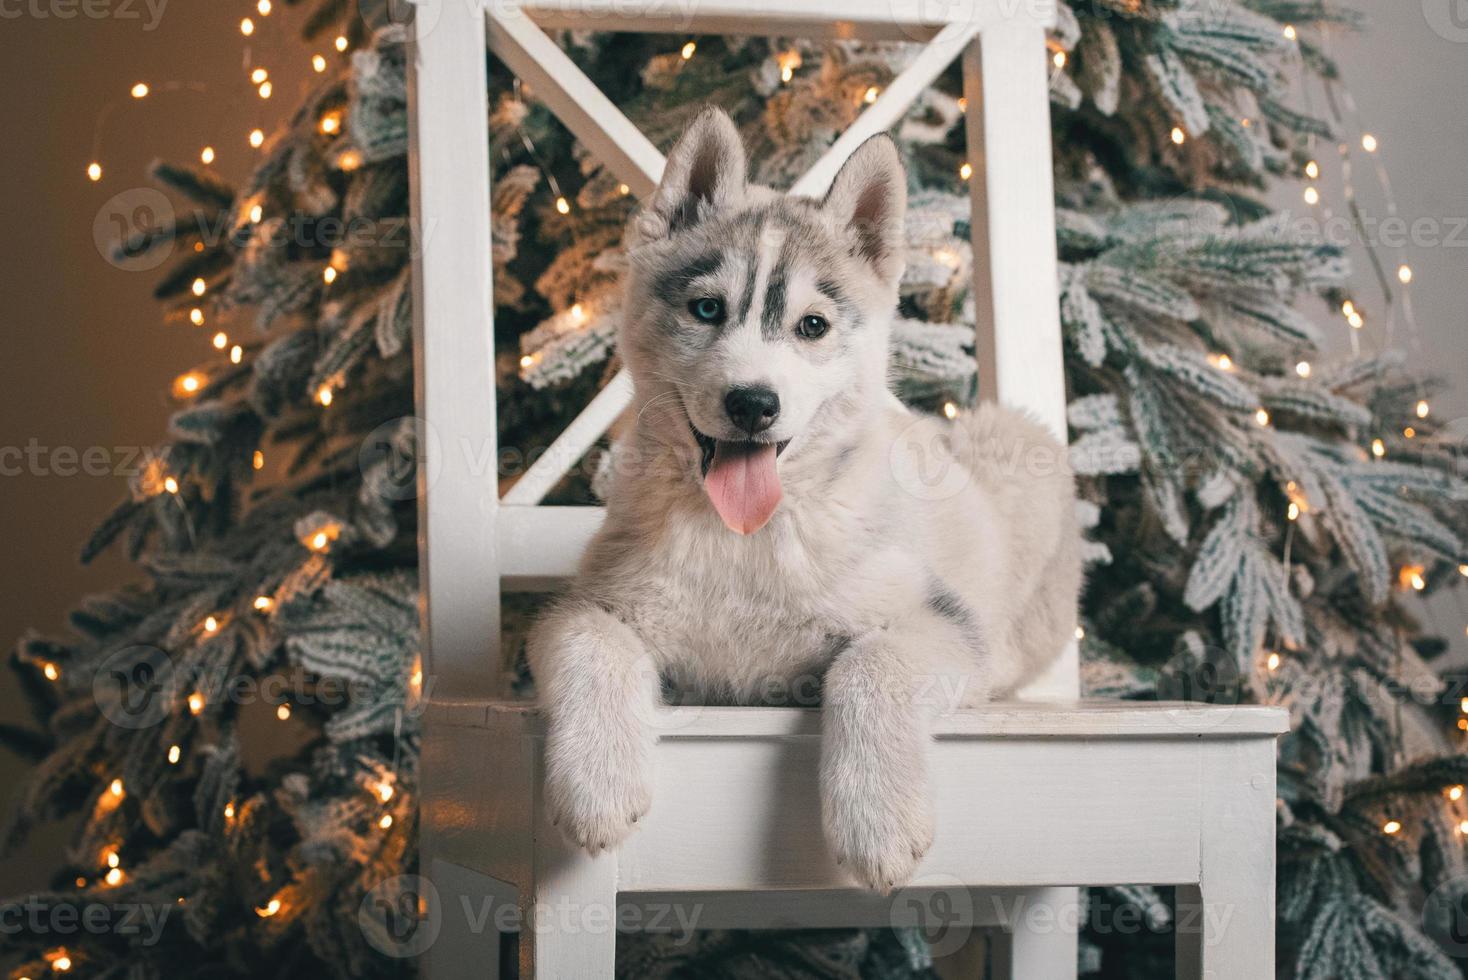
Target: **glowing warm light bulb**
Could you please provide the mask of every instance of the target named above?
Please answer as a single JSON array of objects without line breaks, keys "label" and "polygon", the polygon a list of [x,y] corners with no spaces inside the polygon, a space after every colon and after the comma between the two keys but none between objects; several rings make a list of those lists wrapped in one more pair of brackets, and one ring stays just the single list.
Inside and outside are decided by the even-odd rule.
[{"label": "glowing warm light bulb", "polygon": [[1266,409],[1260,407],[1255,414],[1255,421],[1260,426],[1268,426],[1270,422],[1270,416]]},{"label": "glowing warm light bulb", "polygon": [[1375,136],[1370,133],[1364,133],[1361,138],[1361,145],[1364,150],[1369,153],[1374,153],[1378,147],[1378,142]]},{"label": "glowing warm light bulb", "polygon": [[1266,659],[1266,668],[1271,672],[1277,671],[1281,663],[1281,658],[1279,652],[1270,652]]},{"label": "glowing warm light bulb", "polygon": [[862,101],[866,104],[870,105],[876,101],[880,93],[879,88],[874,85],[868,87],[863,94]]},{"label": "glowing warm light bulb", "polygon": [[1463,797],[1465,789],[1464,785],[1455,785],[1450,787],[1445,791],[1447,798],[1451,801],[1455,801],[1459,800]]},{"label": "glowing warm light bulb", "polygon": [[236,814],[236,807],[234,802],[230,801],[225,806],[223,810],[224,817],[228,820],[232,820]]},{"label": "glowing warm light bulb", "polygon": [[250,209],[248,214],[249,220],[253,223],[259,223],[263,216],[263,206],[255,203]]},{"label": "glowing warm light bulb", "polygon": [[959,174],[962,180],[966,181],[970,179],[972,174],[972,167],[970,163],[965,161],[961,165],[959,169]]},{"label": "glowing warm light bulb", "polygon": [[953,401],[945,401],[942,407],[942,411],[945,417],[950,420],[956,419],[959,413],[958,406]]},{"label": "glowing warm light bulb", "polygon": [[696,42],[690,40],[682,46],[680,53],[683,60],[689,60],[694,54],[697,47]]},{"label": "glowing warm light bulb", "polygon": [[176,495],[179,491],[179,485],[175,477],[169,476],[164,479],[163,484],[164,488],[167,493]]},{"label": "glowing warm light bulb", "polygon": [[265,906],[256,908],[257,915],[263,918],[270,917],[278,913],[282,906],[281,900],[277,898],[271,898]]},{"label": "glowing warm light bulb", "polygon": [[1418,591],[1424,590],[1427,584],[1424,576],[1421,571],[1410,571],[1408,577],[1409,584],[1413,590]]},{"label": "glowing warm light bulb", "polygon": [[68,972],[73,964],[71,958],[63,950],[50,959],[50,966],[58,972]]},{"label": "glowing warm light bulb", "polygon": [[243,348],[239,345],[234,345],[230,350],[229,356],[231,363],[238,364],[242,362]]},{"label": "glowing warm light bulb", "polygon": [[191,292],[196,296],[203,296],[207,288],[207,284],[203,278],[196,278],[191,285]]},{"label": "glowing warm light bulb", "polygon": [[258,470],[263,469],[264,463],[264,455],[262,451],[256,449],[252,456],[252,465],[253,469]]},{"label": "glowing warm light bulb", "polygon": [[1423,419],[1427,418],[1430,413],[1430,406],[1427,400],[1422,399],[1417,402],[1415,407],[1415,411],[1418,418]]},{"label": "glowing warm light bulb", "polygon": [[125,794],[124,782],[119,778],[112,780],[109,786],[109,792],[115,797],[121,797]]},{"label": "glowing warm light bulb", "polygon": [[1182,128],[1178,127],[1173,127],[1170,136],[1173,143],[1177,145],[1182,145],[1186,139],[1186,134]]},{"label": "glowing warm light bulb", "polygon": [[269,99],[273,92],[272,82],[266,81],[260,84],[258,88],[258,94],[261,99]]},{"label": "glowing warm light bulb", "polygon": [[189,695],[188,700],[188,706],[191,714],[197,715],[200,714],[204,706],[204,699],[201,693],[195,692]]},{"label": "glowing warm light bulb", "polygon": [[334,39],[334,47],[339,52],[345,52],[347,49],[349,44],[348,40],[345,36],[339,35]]},{"label": "glowing warm light bulb", "polygon": [[1298,376],[1302,378],[1310,378],[1312,370],[1311,364],[1307,361],[1300,361],[1295,366],[1295,371]]},{"label": "glowing warm light bulb", "polygon": [[1074,633],[1075,639],[1079,641],[1084,639],[1086,632],[1084,628],[1080,626],[1076,626]]},{"label": "glowing warm light bulb", "polygon": [[329,112],[321,118],[319,126],[321,132],[328,135],[335,134],[340,131],[341,123],[341,115],[337,112]]},{"label": "glowing warm light bulb", "polygon": [[578,303],[574,303],[570,309],[570,314],[573,319],[578,322],[584,322],[586,315],[582,304]]},{"label": "glowing warm light bulb", "polygon": [[206,617],[203,623],[203,628],[205,632],[212,633],[217,632],[219,625],[218,619],[215,616],[211,615]]},{"label": "glowing warm light bulb", "polygon": [[125,877],[123,871],[119,868],[114,867],[106,873],[103,880],[109,886],[115,886],[121,883]]},{"label": "glowing warm light bulb", "polygon": [[1220,370],[1229,371],[1233,370],[1234,365],[1229,355],[1225,354],[1219,354],[1216,359],[1216,365]]},{"label": "glowing warm light bulb", "polygon": [[569,214],[570,208],[570,204],[564,196],[558,196],[555,202],[555,207],[558,212],[563,215]]},{"label": "glowing warm light bulb", "polygon": [[60,676],[60,671],[57,665],[51,662],[47,662],[42,666],[42,671],[47,680],[55,682]]},{"label": "glowing warm light bulb", "polygon": [[88,165],[86,172],[89,179],[94,182],[100,181],[103,171],[100,163],[94,161]]},{"label": "glowing warm light bulb", "polygon": [[186,398],[195,394],[203,387],[204,379],[199,373],[190,371],[176,378],[172,389],[174,396],[180,398]]},{"label": "glowing warm light bulb", "polygon": [[309,542],[309,546],[314,550],[321,551],[325,550],[329,544],[329,538],[325,532],[318,532],[312,536]]},{"label": "glowing warm light bulb", "polygon": [[1313,180],[1318,178],[1320,173],[1320,168],[1316,160],[1310,160],[1305,164],[1304,173],[1308,178]]},{"label": "glowing warm light bulb", "polygon": [[1458,567],[1460,574],[1465,577],[1468,577],[1468,564],[1460,564]]},{"label": "glowing warm light bulb", "polygon": [[1292,501],[1289,504],[1287,510],[1287,519],[1290,521],[1295,521],[1299,518],[1301,511],[1298,503]]},{"label": "glowing warm light bulb", "polygon": [[240,26],[240,30],[241,34],[247,37],[254,33],[255,27],[253,20],[248,17],[241,19]]},{"label": "glowing warm light bulb", "polygon": [[1293,41],[1297,39],[1297,29],[1291,24],[1286,24],[1283,28],[1283,34],[1286,39]]},{"label": "glowing warm light bulb", "polygon": [[389,784],[385,782],[378,785],[378,795],[381,802],[386,803],[390,801],[394,794],[394,788]]},{"label": "glowing warm light bulb", "polygon": [[266,81],[268,77],[268,71],[262,67],[253,70],[250,76],[252,83],[258,85]]},{"label": "glowing warm light bulb", "polygon": [[318,73],[324,72],[327,66],[327,62],[324,56],[318,54],[314,54],[311,60],[311,64],[314,71]]},{"label": "glowing warm light bulb", "polygon": [[212,146],[205,146],[200,153],[201,162],[207,165],[212,164],[216,158],[216,152]]},{"label": "glowing warm light bulb", "polygon": [[1381,827],[1382,832],[1387,835],[1396,835],[1402,828],[1402,824],[1396,820],[1388,820]]},{"label": "glowing warm light bulb", "polygon": [[108,848],[104,853],[104,863],[111,868],[116,868],[120,866],[120,856],[115,848]]},{"label": "glowing warm light bulb", "polygon": [[221,331],[214,335],[211,342],[216,349],[224,349],[228,344],[228,335]]},{"label": "glowing warm light bulb", "polygon": [[1372,439],[1371,447],[1372,455],[1378,458],[1384,457],[1386,452],[1383,440],[1379,438]]},{"label": "glowing warm light bulb", "polygon": [[623,196],[630,194],[630,186],[622,182],[618,187],[619,194]]},{"label": "glowing warm light bulb", "polygon": [[251,131],[248,138],[249,144],[254,148],[258,148],[262,146],[265,140],[265,135],[262,130],[257,128]]},{"label": "glowing warm light bulb", "polygon": [[1057,69],[1063,69],[1067,62],[1067,58],[1066,51],[1056,51],[1053,56],[1052,61],[1054,65]]},{"label": "glowing warm light bulb", "polygon": [[344,172],[352,172],[360,168],[362,161],[361,154],[355,150],[349,150],[338,157],[337,164],[338,168]]},{"label": "glowing warm light bulb", "polygon": [[393,817],[389,814],[384,814],[378,822],[380,828],[385,830],[390,828],[393,823]]},{"label": "glowing warm light bulb", "polygon": [[535,362],[534,356],[530,354],[526,354],[521,356],[519,363],[521,367],[527,369],[533,366]]},{"label": "glowing warm light bulb", "polygon": [[177,744],[170,746],[167,755],[167,759],[170,765],[179,763],[181,755],[181,748]]},{"label": "glowing warm light bulb", "polygon": [[284,721],[289,719],[291,715],[291,709],[289,705],[283,703],[277,707],[276,715],[279,720]]},{"label": "glowing warm light bulb", "polygon": [[1414,439],[1417,434],[1415,428],[1411,426],[1404,427],[1403,434],[1406,439]]},{"label": "glowing warm light bulb", "polygon": [[262,16],[269,16],[272,10],[272,4],[271,0],[258,0],[257,7],[258,13]]},{"label": "glowing warm light bulb", "polygon": [[1307,204],[1314,205],[1318,203],[1320,198],[1318,190],[1313,186],[1307,186],[1303,193],[1303,198]]},{"label": "glowing warm light bulb", "polygon": [[1468,834],[1468,820],[1463,820],[1457,826],[1457,830],[1459,834]]},{"label": "glowing warm light bulb", "polygon": [[323,279],[326,284],[331,284],[336,280],[338,273],[334,266],[328,265],[323,269]]},{"label": "glowing warm light bulb", "polygon": [[1409,284],[1413,278],[1413,271],[1409,265],[1405,264],[1401,264],[1397,271],[1398,280],[1403,284]]},{"label": "glowing warm light bulb", "polygon": [[133,98],[138,99],[144,98],[150,93],[150,88],[146,83],[138,82],[131,88],[130,93]]},{"label": "glowing warm light bulb", "polygon": [[331,387],[327,385],[323,385],[318,391],[317,396],[317,400],[323,407],[330,406],[335,398]]},{"label": "glowing warm light bulb", "polygon": [[269,611],[274,606],[274,601],[271,597],[264,595],[259,595],[253,602],[253,608],[260,612]]}]

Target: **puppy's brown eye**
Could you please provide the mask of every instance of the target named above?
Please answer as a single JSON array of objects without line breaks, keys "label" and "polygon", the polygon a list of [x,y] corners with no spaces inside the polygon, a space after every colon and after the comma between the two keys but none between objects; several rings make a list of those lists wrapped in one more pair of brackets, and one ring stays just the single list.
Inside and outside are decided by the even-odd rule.
[{"label": "puppy's brown eye", "polygon": [[813,314],[803,316],[797,327],[797,332],[803,337],[810,339],[816,339],[824,335],[829,330],[829,325],[825,317]]},{"label": "puppy's brown eye", "polygon": [[721,300],[713,297],[702,297],[691,300],[688,307],[694,318],[707,323],[718,323],[724,318],[724,305]]}]

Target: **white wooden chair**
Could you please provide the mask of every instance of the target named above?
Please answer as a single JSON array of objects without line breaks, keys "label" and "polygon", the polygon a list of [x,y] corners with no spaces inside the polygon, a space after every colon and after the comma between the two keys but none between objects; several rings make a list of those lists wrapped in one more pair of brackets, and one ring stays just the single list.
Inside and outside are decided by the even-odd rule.
[{"label": "white wooden chair", "polygon": [[1054,1],[790,0],[519,0],[418,0],[410,72],[417,277],[417,390],[423,429],[419,504],[427,708],[421,769],[421,866],[439,902],[426,961],[433,978],[499,976],[499,929],[519,928],[520,976],[585,980],[611,977],[616,925],[651,924],[654,911],[675,907],[702,928],[928,924],[992,927],[990,974],[1032,980],[1076,976],[1076,885],[1142,883],[1179,885],[1178,976],[1246,980],[1273,974],[1275,742],[1287,719],[1277,708],[1079,702],[1076,648],[1018,701],[949,717],[938,724],[932,771],[939,834],[910,888],[886,899],[851,887],[823,846],[817,793],[818,715],[801,709],[667,709],[656,756],[654,808],[620,851],[593,858],[565,845],[541,806],[542,726],[534,711],[496,701],[500,588],[538,588],[572,574],[582,547],[601,519],[600,509],[537,506],[629,402],[630,381],[618,376],[501,500],[497,494],[486,91],[486,43],[637,196],[654,190],[664,161],[659,153],[542,31],[548,28],[908,39],[928,44],[792,190],[823,193],[847,154],[869,135],[893,126],[916,95],[960,56],[966,94],[981,393],[1034,411],[1065,436],[1061,338],[1058,319],[1045,39]]}]

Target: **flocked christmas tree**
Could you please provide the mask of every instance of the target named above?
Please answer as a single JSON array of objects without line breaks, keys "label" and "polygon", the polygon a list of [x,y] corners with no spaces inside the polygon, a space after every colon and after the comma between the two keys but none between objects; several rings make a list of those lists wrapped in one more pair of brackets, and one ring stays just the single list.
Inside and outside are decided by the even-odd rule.
[{"label": "flocked christmas tree", "polygon": [[[1397,315],[1411,270],[1365,278],[1358,298],[1342,254],[1261,203],[1274,180],[1318,176],[1314,147],[1368,154],[1320,38],[1351,19],[1323,0],[1225,0],[1197,6],[1150,0],[1064,5],[1051,40],[1059,245],[1074,465],[1080,474],[1092,570],[1084,605],[1083,682],[1090,695],[1137,698],[1190,696],[1288,705],[1294,726],[1280,754],[1280,950],[1284,975],[1358,978],[1459,977],[1445,945],[1463,892],[1467,715],[1398,593],[1462,585],[1468,497],[1449,439],[1390,349],[1317,364],[1322,334]],[[365,895],[414,865],[417,706],[425,683],[417,650],[415,506],[395,459],[413,456],[404,36],[378,9],[328,0],[308,24],[347,52],[292,119],[269,137],[251,180],[235,188],[204,171],[158,165],[154,176],[191,206],[173,226],[143,229],[119,248],[132,255],[171,241],[189,245],[157,290],[173,314],[230,323],[244,341],[178,379],[180,407],[154,460],[84,549],[126,548],[148,583],[83,599],[66,638],[26,637],[14,658],[41,731],[3,733],[39,758],[10,840],[63,813],[80,814],[80,830],[43,904],[101,900],[176,907],[156,944],[121,935],[0,934],[21,975],[315,972],[374,976],[413,968],[382,953],[357,916]],[[496,322],[500,381],[502,445],[541,447],[613,371],[621,229],[633,203],[626,190],[496,63],[490,91]],[[750,144],[754,179],[781,186],[805,169],[912,56],[904,45],[570,34],[559,38],[573,58],[664,148],[705,102],[728,108]],[[910,247],[893,358],[900,393],[923,409],[960,412],[976,397],[961,98],[954,68],[897,127],[911,179]],[[626,976],[920,976],[927,970],[918,937],[883,933],[711,934],[673,950],[624,938],[618,949]],[[1140,886],[1096,894],[1143,907],[1155,933],[1086,936],[1084,962],[1110,976],[1154,977],[1168,951],[1166,895]],[[596,490],[594,459],[556,489],[552,502],[587,502]],[[1328,96],[1320,119],[1290,102],[1301,84]],[[292,719],[293,743],[258,736],[274,719]],[[522,668],[505,663],[506,678],[527,690]],[[525,617],[507,615],[511,651]],[[502,486],[523,468],[503,459]]]}]

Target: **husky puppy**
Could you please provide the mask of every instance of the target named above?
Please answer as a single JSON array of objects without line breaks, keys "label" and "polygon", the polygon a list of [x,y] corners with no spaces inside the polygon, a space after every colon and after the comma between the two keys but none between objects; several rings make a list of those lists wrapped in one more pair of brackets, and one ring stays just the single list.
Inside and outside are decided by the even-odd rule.
[{"label": "husky puppy", "polygon": [[548,718],[546,793],[556,823],[571,840],[594,853],[620,843],[652,804],[650,758],[663,682],[704,703],[766,703],[772,689],[818,691],[824,717],[820,788],[827,845],[860,884],[883,891],[905,882],[930,845],[935,828],[925,775],[933,716],[1013,692],[1055,660],[1074,630],[1081,567],[1071,477],[1062,448],[1039,423],[991,404],[952,422],[911,413],[888,391],[889,333],[904,263],[905,173],[892,140],[874,136],[849,157],[824,200],[790,197],[747,183],[744,149],[729,116],[710,108],[697,117],[668,158],[661,185],[630,222],[627,243],[630,266],[619,350],[634,381],[633,421],[616,452],[605,523],[590,545],[573,589],[540,620],[529,641],[529,659]]}]

